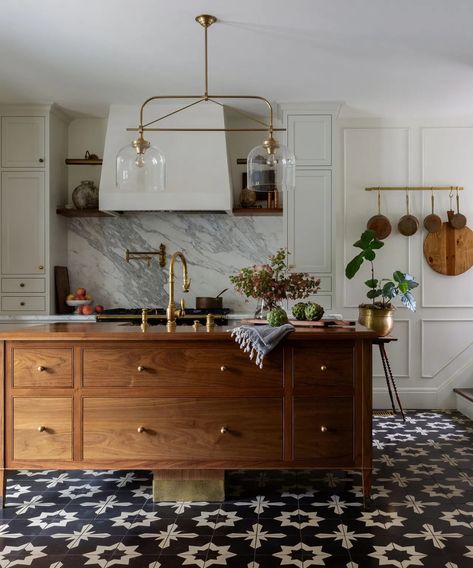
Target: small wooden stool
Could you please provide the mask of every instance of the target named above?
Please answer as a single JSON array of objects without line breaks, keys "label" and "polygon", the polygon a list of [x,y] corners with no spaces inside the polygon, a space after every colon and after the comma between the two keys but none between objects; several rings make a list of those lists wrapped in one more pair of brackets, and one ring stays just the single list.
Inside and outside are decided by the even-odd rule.
[{"label": "small wooden stool", "polygon": [[373,341],[373,344],[378,345],[382,362],[387,385],[394,414],[398,414],[397,413],[393,396],[393,389],[404,423],[405,421],[405,416],[400,399],[398,394],[396,384],[392,372],[388,357],[384,345],[393,341],[397,341],[397,338],[389,336],[384,337],[379,337]]}]

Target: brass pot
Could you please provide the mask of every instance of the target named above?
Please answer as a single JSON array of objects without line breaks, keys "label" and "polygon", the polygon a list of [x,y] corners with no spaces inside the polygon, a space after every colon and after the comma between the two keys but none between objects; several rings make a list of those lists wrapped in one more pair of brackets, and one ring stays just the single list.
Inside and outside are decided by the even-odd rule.
[{"label": "brass pot", "polygon": [[373,309],[365,307],[359,307],[359,315],[358,322],[362,325],[376,332],[380,338],[386,336],[392,331],[394,323],[393,315],[395,310],[391,309]]}]

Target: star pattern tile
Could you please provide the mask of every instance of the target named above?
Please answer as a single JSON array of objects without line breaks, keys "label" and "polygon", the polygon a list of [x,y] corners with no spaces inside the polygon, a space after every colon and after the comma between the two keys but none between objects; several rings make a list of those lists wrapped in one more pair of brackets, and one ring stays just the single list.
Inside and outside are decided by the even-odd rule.
[{"label": "star pattern tile", "polygon": [[354,471],[229,471],[226,480],[227,499],[223,502],[152,502],[151,472],[137,471],[15,471],[8,474],[6,507],[0,513],[0,568],[28,567],[37,568],[121,568],[209,568],[226,566],[230,568],[322,567],[331,568],[407,568],[419,566],[427,568],[473,568],[473,422],[457,412],[410,411],[405,423],[398,417],[373,417],[374,469],[372,499],[364,504],[360,474]]}]

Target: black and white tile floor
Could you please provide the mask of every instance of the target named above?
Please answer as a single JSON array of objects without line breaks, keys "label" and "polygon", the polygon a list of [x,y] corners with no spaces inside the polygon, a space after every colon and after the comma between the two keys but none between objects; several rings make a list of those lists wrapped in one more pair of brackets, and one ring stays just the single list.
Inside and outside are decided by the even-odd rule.
[{"label": "black and white tile floor", "polygon": [[306,471],[228,472],[227,500],[221,503],[151,502],[151,476],[148,472],[81,471],[13,472],[9,475],[7,505],[0,513],[0,568],[20,566],[60,568],[125,566],[143,568],[199,567],[273,568],[278,566],[356,568],[390,567],[465,568],[473,565],[473,423],[457,412],[409,412],[405,424],[398,418],[374,418],[374,457],[375,473],[372,499],[367,508],[363,506],[360,477],[357,473]]}]

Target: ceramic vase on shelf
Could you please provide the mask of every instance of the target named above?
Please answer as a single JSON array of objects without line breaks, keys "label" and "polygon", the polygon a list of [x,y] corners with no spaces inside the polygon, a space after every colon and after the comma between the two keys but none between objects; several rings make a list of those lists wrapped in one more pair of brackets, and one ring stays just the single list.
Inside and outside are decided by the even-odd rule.
[{"label": "ceramic vase on shelf", "polygon": [[75,188],[72,193],[72,200],[74,205],[78,209],[98,209],[98,189],[95,185],[93,181],[89,180],[81,181],[80,185]]}]

